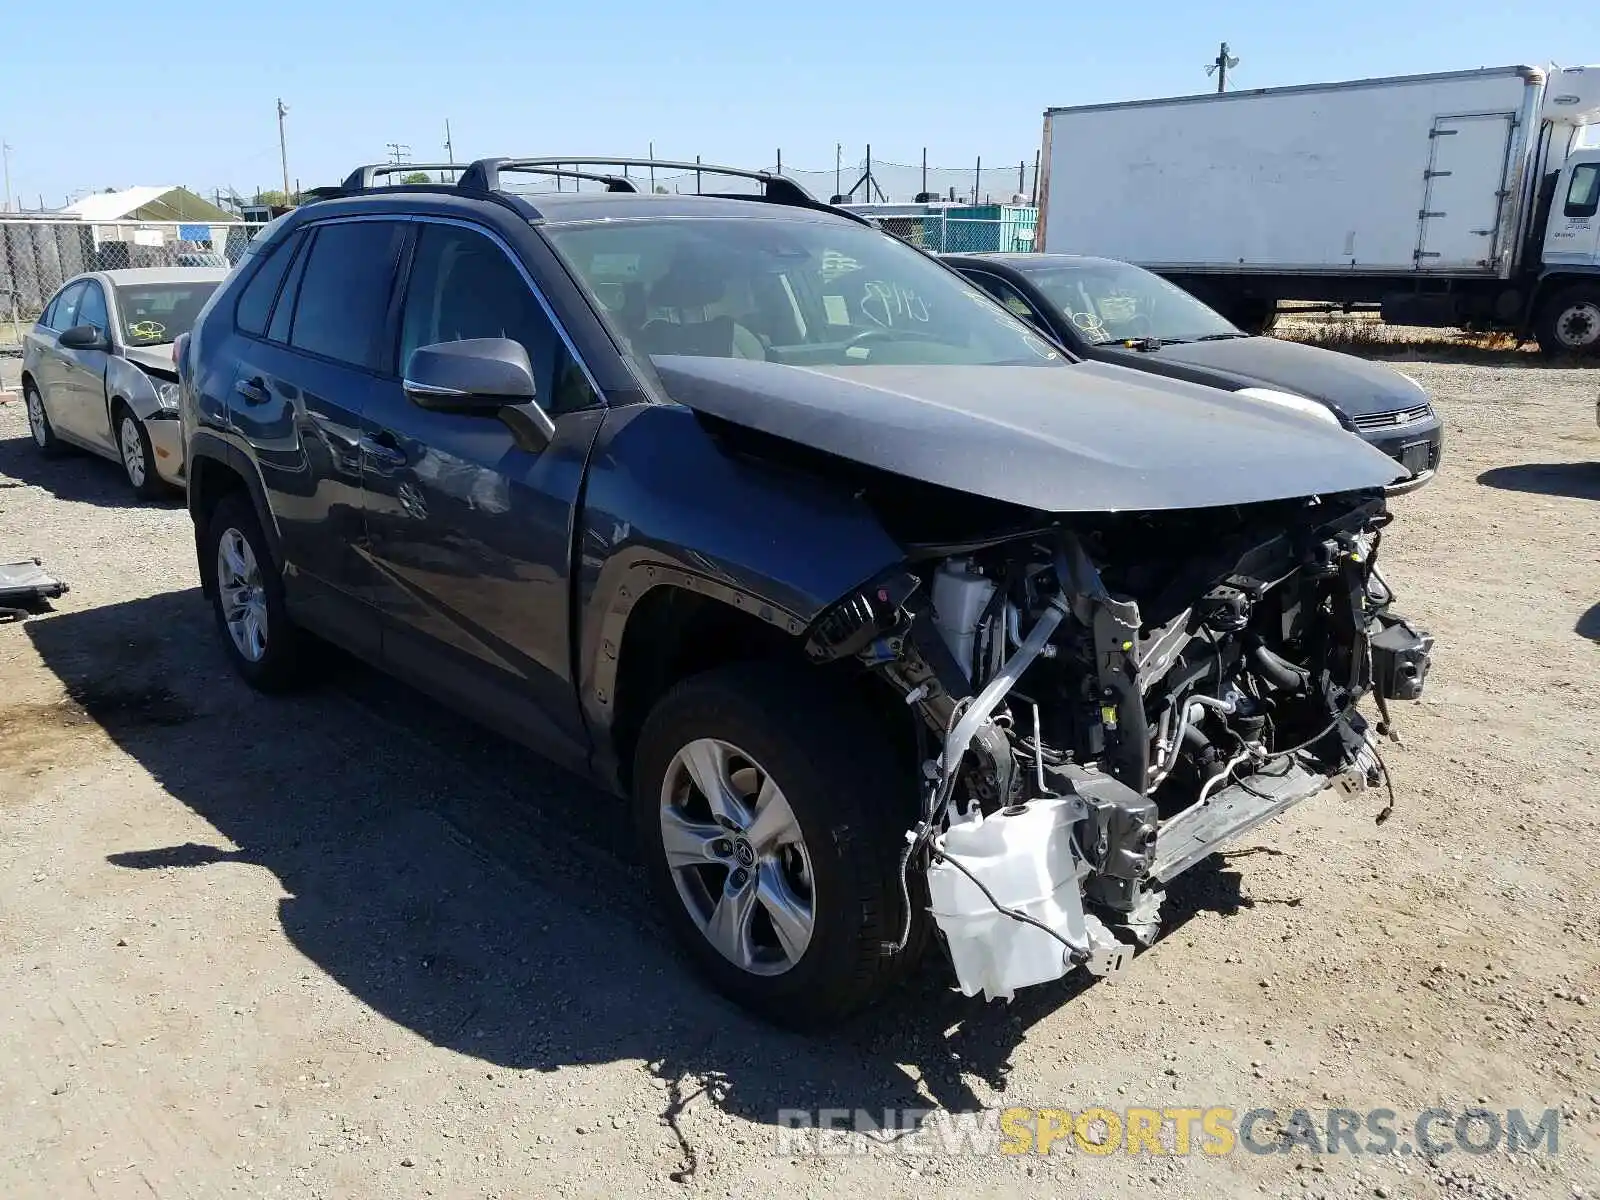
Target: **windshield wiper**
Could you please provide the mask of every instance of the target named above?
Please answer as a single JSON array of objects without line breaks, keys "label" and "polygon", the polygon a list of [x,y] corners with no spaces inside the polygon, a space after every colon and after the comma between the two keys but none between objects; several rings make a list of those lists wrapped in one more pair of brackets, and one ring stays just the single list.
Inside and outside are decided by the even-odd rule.
[{"label": "windshield wiper", "polygon": [[1250,335],[1240,332],[1228,332],[1226,333],[1215,333],[1202,336],[1194,340],[1201,342],[1205,342],[1225,340],[1232,340],[1249,337]]},{"label": "windshield wiper", "polygon": [[1173,344],[1172,340],[1165,340],[1153,337],[1141,337],[1137,338],[1116,338],[1103,340],[1095,342],[1096,346],[1116,345],[1126,348],[1148,353],[1160,350],[1164,345]]}]

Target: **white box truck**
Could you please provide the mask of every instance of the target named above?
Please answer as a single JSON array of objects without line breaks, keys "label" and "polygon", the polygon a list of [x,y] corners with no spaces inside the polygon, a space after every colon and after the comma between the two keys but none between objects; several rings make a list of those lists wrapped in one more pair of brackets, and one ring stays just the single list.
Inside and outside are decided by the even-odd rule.
[{"label": "white box truck", "polygon": [[1280,300],[1317,301],[1379,310],[1392,323],[1506,330],[1537,338],[1547,350],[1600,352],[1600,67],[1511,67],[1052,109],[1045,112],[1041,161],[1041,250],[1117,257],[1153,269],[1255,331],[1269,326]]}]

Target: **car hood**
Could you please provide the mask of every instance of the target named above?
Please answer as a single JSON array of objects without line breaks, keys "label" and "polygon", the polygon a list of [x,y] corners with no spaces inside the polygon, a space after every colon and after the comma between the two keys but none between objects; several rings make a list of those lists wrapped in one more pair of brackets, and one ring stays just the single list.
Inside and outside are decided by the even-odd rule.
[{"label": "car hood", "polygon": [[126,359],[139,367],[172,375],[176,375],[174,345],[170,343],[150,346],[125,346],[123,352]]},{"label": "car hood", "polygon": [[1233,505],[1386,486],[1402,476],[1393,460],[1326,422],[1263,401],[1093,362],[1054,366],[892,366],[800,367],[737,359],[659,356],[651,360],[672,399],[700,413],[906,477],[1047,512],[1148,511]]},{"label": "car hood", "polygon": [[1428,396],[1401,373],[1383,365],[1341,353],[1267,337],[1248,337],[1218,341],[1171,344],[1149,352],[1112,348],[1107,360],[1149,369],[1165,363],[1200,369],[1188,377],[1226,387],[1267,387],[1317,399],[1353,417],[1411,408],[1428,402]]}]

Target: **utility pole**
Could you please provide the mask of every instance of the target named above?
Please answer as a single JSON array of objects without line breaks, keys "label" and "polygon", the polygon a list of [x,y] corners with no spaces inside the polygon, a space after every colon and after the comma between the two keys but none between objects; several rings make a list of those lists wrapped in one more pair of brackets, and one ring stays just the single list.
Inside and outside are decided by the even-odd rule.
[{"label": "utility pole", "polygon": [[9,166],[10,158],[13,149],[8,143],[0,142],[0,157],[3,157],[4,165],[4,212],[11,212],[11,192]]},{"label": "utility pole", "polygon": [[841,194],[842,182],[842,143],[836,143],[836,180],[835,195]]},{"label": "utility pole", "polygon": [[1236,57],[1230,56],[1230,49],[1227,43],[1223,42],[1220,46],[1217,58],[1206,67],[1206,73],[1210,75],[1216,73],[1218,82],[1217,90],[1219,94],[1225,91],[1226,87],[1227,71],[1231,68],[1238,67],[1240,60]]},{"label": "utility pole", "polygon": [[286,146],[284,118],[289,109],[279,97],[276,104],[279,133],[280,147],[280,158],[282,174],[284,201],[285,205],[290,204],[289,175],[287,168]]},{"label": "utility pole", "polygon": [[396,143],[385,143],[390,153],[389,162],[395,165],[402,165],[409,157],[412,149],[408,144]]},{"label": "utility pole", "polygon": [[[453,147],[449,119],[445,119],[445,138],[444,147],[446,150],[446,161],[450,163],[454,163]],[[456,174],[453,170],[450,174],[452,183],[456,182]]]}]

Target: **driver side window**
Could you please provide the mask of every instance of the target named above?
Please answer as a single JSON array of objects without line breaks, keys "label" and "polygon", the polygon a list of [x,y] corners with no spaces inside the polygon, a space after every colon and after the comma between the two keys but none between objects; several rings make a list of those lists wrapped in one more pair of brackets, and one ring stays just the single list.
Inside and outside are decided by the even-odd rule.
[{"label": "driver side window", "polygon": [[57,332],[63,332],[76,324],[79,305],[85,286],[84,282],[80,281],[71,285],[61,293],[51,307],[49,328]]},{"label": "driver side window", "polygon": [[412,353],[421,346],[456,340],[505,337],[523,344],[533,370],[539,406],[554,414],[585,407],[594,402],[593,394],[526,279],[498,245],[483,233],[453,225],[423,222],[418,233],[402,316],[398,366],[402,375]]},{"label": "driver side window", "polygon": [[1043,317],[1012,284],[998,277],[984,273],[973,273],[969,278],[1013,315],[1027,322],[1040,330],[1047,330],[1048,326]]}]

